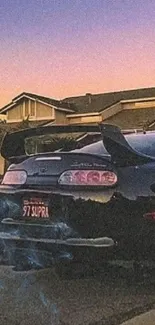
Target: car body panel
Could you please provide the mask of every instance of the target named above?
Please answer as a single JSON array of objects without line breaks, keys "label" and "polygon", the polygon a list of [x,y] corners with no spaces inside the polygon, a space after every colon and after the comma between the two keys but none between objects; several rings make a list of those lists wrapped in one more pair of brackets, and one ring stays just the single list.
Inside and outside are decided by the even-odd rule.
[{"label": "car body panel", "polygon": [[[38,154],[25,158],[19,163],[11,164],[8,171],[25,170],[28,176],[25,184],[21,186],[10,186],[2,184],[0,188],[0,216],[2,220],[0,237],[2,244],[9,251],[21,251],[25,252],[32,251],[45,251],[50,253],[51,257],[65,251],[75,258],[84,260],[93,258],[110,259],[155,259],[154,252],[155,247],[154,239],[155,225],[153,219],[147,220],[144,215],[155,212],[155,195],[154,191],[155,177],[155,159],[151,154],[147,155],[147,151],[141,152],[130,146],[130,140],[135,142],[136,134],[127,135],[125,139],[118,128],[109,126],[100,127],[106,149],[101,154],[102,141],[69,152],[49,153]],[[93,187],[83,186],[79,187],[67,186],[60,186],[58,180],[63,171],[72,169],[110,170],[117,174],[118,181],[113,187]],[[35,197],[49,200],[49,218],[23,218],[22,213],[22,199],[28,200]],[[140,145],[147,138],[147,134],[138,135]],[[151,142],[148,134],[148,143],[152,142],[155,133],[151,133]]]}]

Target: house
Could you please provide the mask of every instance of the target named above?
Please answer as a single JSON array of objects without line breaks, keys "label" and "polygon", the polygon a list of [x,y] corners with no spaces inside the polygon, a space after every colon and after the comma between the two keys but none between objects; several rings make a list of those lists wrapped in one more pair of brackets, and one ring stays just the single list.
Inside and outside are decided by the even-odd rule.
[{"label": "house", "polygon": [[[52,123],[58,123],[62,124],[66,123],[66,114],[72,114],[76,111],[72,107],[73,105],[64,101],[62,102],[54,99],[41,96],[35,94],[29,93],[24,92],[16,97],[9,103],[0,110],[0,117],[1,121],[5,119],[7,124],[5,126],[2,122],[0,129],[2,134],[4,134],[4,130],[9,131],[15,129],[19,124],[19,123],[28,118],[30,125],[34,126],[47,123],[49,121]],[[0,175],[3,175],[5,166],[5,162],[2,156],[0,154]]]},{"label": "house", "polygon": [[61,100],[57,100],[31,93],[24,92],[16,97],[9,103],[0,110],[0,113],[6,116],[7,123],[19,123],[28,117],[31,124],[64,124],[98,123],[104,121],[111,124],[115,124],[124,129],[134,129],[146,127],[151,129],[155,129],[155,87],[150,88],[146,88],[99,94],[92,94],[88,93],[83,96],[69,97]]},{"label": "house", "polygon": [[151,129],[155,129],[155,87],[150,88],[146,88],[123,91],[106,93],[100,94],[92,94],[88,93],[84,96],[73,97],[65,98],[64,101],[70,103],[76,107],[76,113],[72,114],[67,114],[67,121],[69,124],[82,123],[88,123],[105,121],[106,123],[119,125],[118,126],[123,129],[137,129],[145,127]]},{"label": "house", "polygon": [[115,124],[124,129],[135,129],[144,128],[155,129],[155,87],[150,88],[146,88],[98,94],[92,94],[88,93],[83,96],[69,97],[61,100],[57,100],[31,93],[24,92],[16,97],[9,103],[0,110],[0,113],[6,116],[7,123],[19,123],[28,117],[31,124],[64,124],[98,123],[104,121],[111,124]]},{"label": "house", "polygon": [[[57,124],[77,124],[90,123],[92,124],[102,122],[118,125],[122,130],[141,129],[155,130],[155,87],[151,88],[145,88],[122,91],[97,94],[92,94],[88,93],[82,96],[70,97],[60,100],[50,98],[31,93],[24,92],[15,97],[12,101],[5,106],[1,108],[0,112],[1,128],[7,130],[15,128],[19,123],[28,118],[30,122],[31,126]],[[4,170],[4,162],[2,157],[0,155],[0,175],[2,175]],[[79,136],[85,141],[88,135],[83,134]],[[6,124],[4,125],[4,120],[6,120]]]},{"label": "house", "polygon": [[28,118],[30,122],[34,123],[44,123],[49,121],[52,122],[64,124],[66,123],[66,115],[75,113],[75,109],[74,109],[72,104],[64,101],[61,101],[46,97],[35,94],[23,92],[23,93],[12,99],[13,100],[1,109],[0,112],[1,114],[5,114],[6,116],[7,123],[18,123]]}]

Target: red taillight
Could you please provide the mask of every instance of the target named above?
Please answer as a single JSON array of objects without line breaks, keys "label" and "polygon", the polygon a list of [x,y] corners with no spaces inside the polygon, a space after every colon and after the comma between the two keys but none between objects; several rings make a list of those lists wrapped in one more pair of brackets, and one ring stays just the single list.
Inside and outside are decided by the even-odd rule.
[{"label": "red taillight", "polygon": [[2,181],[2,184],[7,185],[20,185],[25,184],[27,177],[27,173],[25,171],[19,170],[17,171],[8,171],[6,172]]},{"label": "red taillight", "polygon": [[58,181],[58,183],[61,185],[84,186],[112,186],[116,184],[117,182],[117,176],[114,172],[110,171],[90,170],[70,170],[63,172]]},{"label": "red taillight", "polygon": [[155,211],[151,212],[150,212],[143,215],[143,216],[146,220],[155,221]]}]

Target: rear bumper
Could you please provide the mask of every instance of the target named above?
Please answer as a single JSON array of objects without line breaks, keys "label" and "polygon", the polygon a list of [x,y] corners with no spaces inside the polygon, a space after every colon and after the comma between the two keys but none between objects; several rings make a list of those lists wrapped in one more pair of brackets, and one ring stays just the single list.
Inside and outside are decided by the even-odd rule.
[{"label": "rear bumper", "polygon": [[108,237],[92,238],[69,238],[64,240],[58,239],[41,238],[23,237],[18,236],[5,232],[0,232],[0,241],[11,242],[24,242],[22,241],[29,243],[41,243],[47,245],[54,245],[80,247],[97,247],[106,248],[115,246],[116,244],[113,239]]},{"label": "rear bumper", "polygon": [[115,246],[118,243],[115,243],[113,239],[108,237],[92,238],[68,238],[64,240],[60,239],[44,238],[23,237],[18,236],[5,232],[0,232],[0,241],[3,242],[9,243],[10,242],[18,243],[19,242],[24,242],[32,244],[34,243],[38,244],[49,245],[63,246],[84,247],[96,247],[106,248]]},{"label": "rear bumper", "polygon": [[35,238],[29,237],[25,238],[7,233],[8,232],[0,232],[1,261],[2,266],[5,260],[5,265],[17,265],[20,263],[30,264],[32,268],[42,268],[46,267],[51,266],[56,263],[72,261],[79,261],[83,263],[87,262],[92,263],[102,260],[102,261],[107,260],[112,253],[116,244],[111,238],[106,237],[90,239],[84,238],[71,238],[64,240],[57,239]]},{"label": "rear bumper", "polygon": [[[30,250],[36,251],[38,256],[40,251],[47,252],[57,258],[61,252],[66,252],[75,258],[79,258],[83,260],[87,260],[91,258],[97,261],[100,257],[110,259],[115,257],[128,260],[132,258],[150,258],[155,260],[155,243],[154,239],[155,229],[155,224],[146,221],[142,216],[147,212],[155,209],[155,201],[154,197],[145,197],[135,200],[130,200],[124,197],[119,193],[108,200],[102,192],[102,202],[96,201],[96,197],[91,197],[81,198],[81,193],[74,193],[74,197],[71,193],[55,193],[54,191],[24,190],[16,190],[9,194],[7,189],[1,201],[2,205],[1,211],[2,219],[7,218],[12,218],[12,222],[0,225],[5,227],[1,228],[0,237],[0,241],[10,252],[15,251],[25,251],[28,256]],[[35,222],[24,222],[21,217],[21,213],[20,198],[27,193],[32,193],[32,195],[40,194],[49,196],[52,208],[49,223],[38,224],[39,220]],[[0,195],[2,193],[0,187]]]}]

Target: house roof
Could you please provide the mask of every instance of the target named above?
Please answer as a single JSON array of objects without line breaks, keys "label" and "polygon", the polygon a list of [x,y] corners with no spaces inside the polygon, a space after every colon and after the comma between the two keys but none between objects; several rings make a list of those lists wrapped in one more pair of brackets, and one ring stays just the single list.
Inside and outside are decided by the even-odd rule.
[{"label": "house roof", "polygon": [[24,98],[28,98],[40,101],[45,103],[46,104],[53,106],[54,106],[58,109],[62,110],[63,109],[67,110],[69,112],[74,113],[76,109],[75,105],[71,103],[64,101],[54,99],[31,93],[24,92],[13,98],[12,102],[9,103],[0,109],[0,113],[4,113],[10,109],[15,105],[17,104],[17,102]]},{"label": "house roof", "polygon": [[144,98],[148,98],[155,97],[155,87],[151,87],[153,88],[145,88],[128,90],[122,91],[105,93],[97,94],[89,94],[89,93],[83,96],[71,97],[66,98],[65,97],[64,102],[68,102],[74,104],[72,105],[76,105],[77,112],[79,113],[83,113],[100,112],[122,100],[127,100]]},{"label": "house roof", "polygon": [[97,94],[91,94],[87,93],[86,95],[82,96],[70,97],[60,100],[52,99],[52,98],[26,92],[24,92],[15,97],[10,103],[0,109],[0,113],[6,113],[10,109],[17,104],[17,102],[25,97],[40,101],[49,105],[54,106],[58,110],[66,110],[66,113],[71,114],[98,113],[115,104],[123,100],[127,101],[128,100],[138,100],[142,99],[144,100],[148,99],[155,98],[155,87],[150,88],[145,88],[128,90],[122,91],[105,93]]}]

